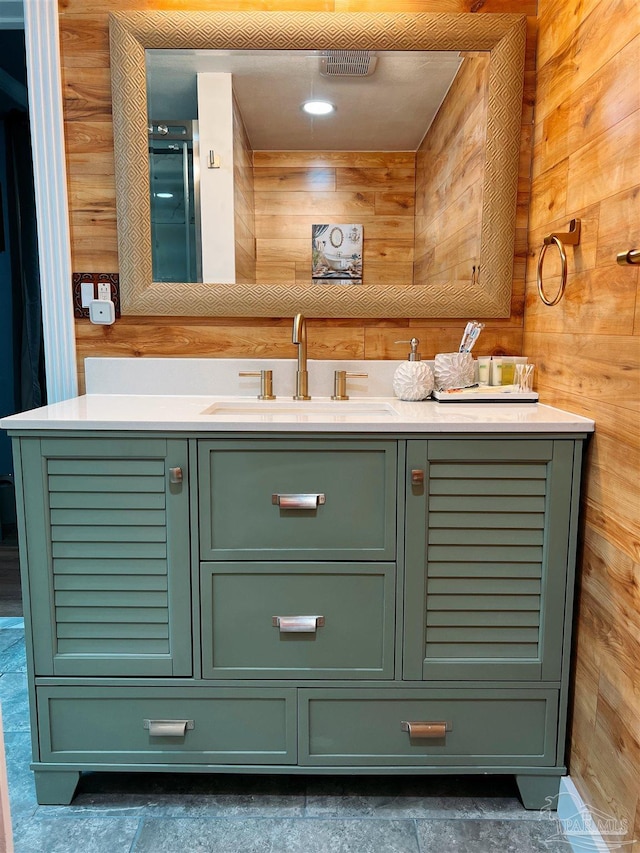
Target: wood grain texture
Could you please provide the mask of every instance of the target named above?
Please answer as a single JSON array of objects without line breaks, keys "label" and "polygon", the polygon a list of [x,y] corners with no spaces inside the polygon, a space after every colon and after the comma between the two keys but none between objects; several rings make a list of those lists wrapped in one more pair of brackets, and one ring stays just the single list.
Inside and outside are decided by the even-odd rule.
[{"label": "wood grain texture", "polygon": [[[636,753],[638,748],[637,733],[640,722],[640,663],[640,644],[635,616],[640,606],[637,595],[640,565],[622,555],[602,537],[588,529],[585,539],[579,601],[583,612],[578,631],[577,654],[583,663],[576,673],[582,679],[575,692],[589,699],[589,707],[583,701],[574,707],[574,732],[580,733],[573,746],[571,774],[587,785],[598,808],[620,821],[627,821],[631,838],[638,794]],[[606,767],[600,768],[598,756],[605,761]],[[611,751],[615,743],[615,760]]]},{"label": "wood grain texture", "polygon": [[413,284],[413,252],[415,189],[415,155],[391,152],[296,152],[256,151],[254,155],[255,210],[258,229],[256,264],[257,280],[269,282],[311,282],[311,226],[322,222],[364,224],[363,279],[366,284]]},{"label": "wood grain texture", "polygon": [[[407,341],[414,336],[420,340],[420,351],[423,359],[431,359],[439,352],[454,352],[458,350],[461,337],[462,328],[436,321],[411,321],[407,325],[390,328],[369,327],[365,329],[365,347],[369,358],[377,359],[402,359],[406,357],[407,343],[397,344],[399,340]],[[498,321],[495,321],[486,338],[484,330],[476,348],[478,355],[501,355],[514,353],[520,344],[521,330],[519,325],[509,325],[508,321],[504,321],[504,325],[499,325]]]},{"label": "wood grain texture", "polygon": [[[639,19],[637,5],[625,0],[586,0],[572,5],[558,0],[539,0],[538,90],[527,268],[524,350],[536,364],[537,386],[543,401],[595,418],[596,432],[585,455],[583,541],[579,558],[579,586],[569,770],[585,802],[627,826],[625,849],[640,851],[640,496],[637,485],[640,468],[640,329],[638,311],[640,280],[637,268],[616,265],[616,253],[640,246],[640,152]],[[566,229],[569,219],[579,216],[584,226],[580,246],[568,250],[569,274],[565,298],[554,308],[541,305],[535,283],[537,254],[546,233]],[[559,280],[558,259],[549,258],[544,283],[552,293]]]},{"label": "wood grain texture", "polygon": [[313,151],[254,151],[254,164],[257,170],[261,170],[276,166],[279,170],[285,168],[324,168],[369,169],[406,168],[413,171],[415,164],[415,152],[335,151]]},{"label": "wood grain texture", "polygon": [[[541,24],[539,47],[537,90],[537,113],[539,119],[551,112],[567,99],[567,94],[575,91],[591,78],[595,71],[613,59],[629,42],[636,34],[637,22],[637,3],[633,0],[589,0],[570,5],[561,0],[554,0],[549,4],[541,0],[539,7],[539,17]],[[559,47],[547,49],[545,33],[553,32],[553,40]],[[556,18],[550,26],[546,17]],[[548,49],[552,51],[551,56],[546,60]],[[554,10],[547,10],[548,5],[552,5]]]},{"label": "wood grain texture", "polygon": [[640,64],[640,38],[635,38],[606,64],[595,72],[588,80],[552,111],[537,125],[534,170],[534,177],[548,169],[550,163],[557,163],[579,148],[592,143],[611,126],[628,117],[638,110],[640,98],[640,87],[638,83],[638,68]]},{"label": "wood grain texture", "polygon": [[247,132],[237,103],[234,96],[233,101],[233,147],[234,169],[234,222],[236,283],[249,283],[256,280],[255,206],[255,195],[252,151]]}]

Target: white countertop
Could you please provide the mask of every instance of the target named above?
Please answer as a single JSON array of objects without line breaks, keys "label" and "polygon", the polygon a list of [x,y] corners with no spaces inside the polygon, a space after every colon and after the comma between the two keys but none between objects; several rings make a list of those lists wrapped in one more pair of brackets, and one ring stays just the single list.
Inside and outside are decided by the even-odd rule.
[{"label": "white countertop", "polygon": [[246,397],[233,397],[233,403],[249,404],[249,413],[207,414],[206,410],[216,403],[230,404],[230,397],[171,395],[87,395],[2,419],[1,427],[11,430],[136,430],[212,432],[217,431],[349,432],[440,433],[444,432],[529,433],[578,433],[594,431],[593,421],[546,405],[533,403],[473,403],[403,402],[393,398],[366,398],[369,404],[379,404],[380,411],[359,411],[356,398],[344,403],[314,397],[314,403],[323,405],[321,411],[305,411],[305,404],[283,399],[284,411],[269,411],[269,404]]},{"label": "white countertop", "polygon": [[[484,433],[589,433],[595,428],[592,420],[538,403],[441,403],[433,401],[405,402],[378,392],[390,389],[390,380],[398,362],[309,362],[311,404],[291,400],[294,361],[204,359],[86,359],[87,395],[1,419],[0,426],[9,430],[96,430],[182,432],[259,432]],[[350,381],[350,401],[331,401],[329,396],[313,395],[314,388],[329,393],[334,368],[369,372],[369,379]],[[260,401],[246,389],[258,384],[257,378],[237,379],[238,370],[273,369],[276,402]]]}]

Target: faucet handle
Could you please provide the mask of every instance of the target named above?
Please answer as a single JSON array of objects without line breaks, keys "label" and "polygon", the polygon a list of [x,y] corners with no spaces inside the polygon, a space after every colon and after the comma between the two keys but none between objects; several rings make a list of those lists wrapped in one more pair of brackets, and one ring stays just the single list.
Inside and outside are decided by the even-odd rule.
[{"label": "faucet handle", "polygon": [[332,400],[348,400],[349,398],[346,392],[346,382],[347,378],[368,378],[368,373],[356,373],[348,372],[345,370],[334,370],[334,393],[331,397]]},{"label": "faucet handle", "polygon": [[260,394],[258,395],[258,399],[263,400],[272,400],[277,399],[273,393],[273,373],[271,369],[264,370],[249,372],[244,371],[237,374],[241,377],[260,377],[261,381]]}]

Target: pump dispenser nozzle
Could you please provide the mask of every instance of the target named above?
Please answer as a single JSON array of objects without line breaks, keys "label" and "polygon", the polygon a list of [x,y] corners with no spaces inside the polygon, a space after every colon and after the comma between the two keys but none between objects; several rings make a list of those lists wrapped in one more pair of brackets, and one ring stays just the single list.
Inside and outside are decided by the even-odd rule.
[{"label": "pump dispenser nozzle", "polygon": [[419,338],[413,337],[409,340],[394,341],[397,344],[407,343],[410,344],[411,350],[409,354],[408,352],[407,359],[409,361],[421,361],[421,356],[417,349],[419,345]]}]

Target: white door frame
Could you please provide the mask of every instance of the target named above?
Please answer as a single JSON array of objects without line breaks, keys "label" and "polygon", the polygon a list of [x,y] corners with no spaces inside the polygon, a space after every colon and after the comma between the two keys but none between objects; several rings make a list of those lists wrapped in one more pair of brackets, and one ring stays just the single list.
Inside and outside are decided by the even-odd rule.
[{"label": "white door frame", "polygon": [[24,0],[24,16],[29,109],[35,190],[44,341],[44,352],[48,402],[54,403],[78,394],[73,310],[71,253],[63,119],[57,0]]}]

